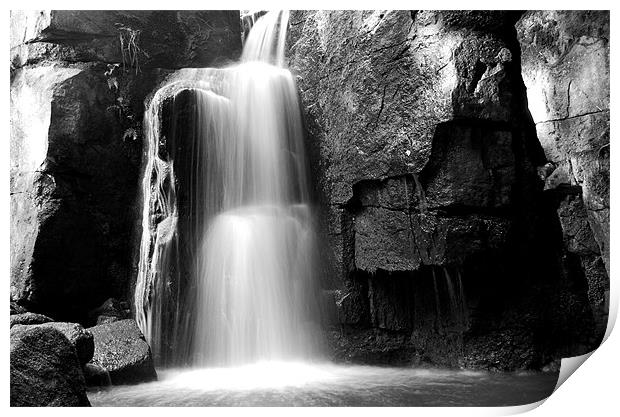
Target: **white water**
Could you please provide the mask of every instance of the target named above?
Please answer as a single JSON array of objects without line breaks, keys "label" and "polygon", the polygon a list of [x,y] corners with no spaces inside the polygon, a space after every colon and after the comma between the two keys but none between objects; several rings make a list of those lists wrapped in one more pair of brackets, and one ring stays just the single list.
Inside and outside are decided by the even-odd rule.
[{"label": "white water", "polygon": [[541,400],[551,394],[557,382],[558,373],[494,373],[470,371],[382,367],[288,362],[269,362],[229,368],[214,368],[191,370],[167,370],[159,373],[160,381],[130,386],[120,386],[90,391],[89,398],[93,406],[325,406],[502,406],[522,405]]},{"label": "white water", "polygon": [[182,70],[154,95],[144,119],[148,144],[143,190],[143,218],[138,279],[135,294],[136,318],[150,345],[159,365],[228,366],[267,360],[297,360],[312,357],[316,351],[316,336],[312,330],[315,297],[313,276],[314,250],[313,214],[310,207],[301,118],[295,83],[289,71],[284,68],[284,47],[288,12],[271,13],[259,18],[246,41],[241,64],[230,68]]}]

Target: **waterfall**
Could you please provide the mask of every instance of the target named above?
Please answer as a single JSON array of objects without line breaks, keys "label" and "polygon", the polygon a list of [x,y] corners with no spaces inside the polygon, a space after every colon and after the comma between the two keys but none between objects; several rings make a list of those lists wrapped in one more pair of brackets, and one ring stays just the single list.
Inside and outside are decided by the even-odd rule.
[{"label": "waterfall", "polygon": [[258,19],[246,40],[240,64],[224,69],[182,69],[154,94],[145,114],[146,160],[142,189],[143,195],[142,233],[138,275],[135,292],[136,319],[151,345],[157,363],[161,365],[219,366],[240,364],[265,360],[305,359],[314,355],[317,337],[313,332],[316,296],[314,282],[315,240],[300,109],[294,79],[283,63],[289,12],[270,12]]}]

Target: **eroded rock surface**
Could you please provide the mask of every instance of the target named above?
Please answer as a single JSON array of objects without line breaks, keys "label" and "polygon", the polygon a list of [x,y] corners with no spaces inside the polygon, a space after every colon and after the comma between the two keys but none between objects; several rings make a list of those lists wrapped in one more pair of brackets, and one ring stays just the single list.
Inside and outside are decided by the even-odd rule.
[{"label": "eroded rock surface", "polygon": [[42,327],[49,328],[53,328],[61,332],[69,341],[75,349],[81,365],[83,366],[93,358],[94,348],[93,336],[90,332],[80,325],[76,323],[58,322],[52,322],[39,325]]},{"label": "eroded rock surface", "polygon": [[596,315],[601,336],[607,322],[608,296],[609,246],[610,127],[609,98],[609,11],[532,11],[525,13],[516,25],[522,52],[523,77],[527,90],[528,102],[536,127],[537,134],[548,162],[549,170],[544,175],[546,179],[545,190],[554,194],[558,205],[557,211],[563,231],[566,251],[579,257],[583,272],[587,278],[590,303]]},{"label": "eroded rock surface", "polygon": [[[292,13],[289,58],[305,110],[308,139],[318,198],[323,211],[322,229],[328,242],[324,286],[333,291],[341,326],[341,340],[332,343],[334,358],[346,359],[377,357],[380,363],[389,357],[454,366],[467,366],[494,369],[538,368],[563,349],[583,350],[584,337],[564,322],[562,316],[570,317],[590,335],[592,324],[581,276],[573,272],[556,252],[562,243],[560,223],[544,195],[537,168],[548,162],[529,114],[521,69],[521,49],[515,28],[520,13],[495,11],[302,11]],[[548,311],[528,301],[552,296],[554,286],[559,294]],[[544,333],[556,328],[558,337],[539,342]],[[382,356],[379,345],[389,339],[390,355]],[[490,345],[491,335],[500,335],[501,343]],[[528,317],[520,322],[513,317]]]},{"label": "eroded rock surface", "polygon": [[86,395],[84,378],[75,349],[66,337],[58,330],[50,326],[41,325],[31,326],[17,325],[11,328],[10,343],[10,367],[11,371],[10,392],[10,406],[90,406]]}]

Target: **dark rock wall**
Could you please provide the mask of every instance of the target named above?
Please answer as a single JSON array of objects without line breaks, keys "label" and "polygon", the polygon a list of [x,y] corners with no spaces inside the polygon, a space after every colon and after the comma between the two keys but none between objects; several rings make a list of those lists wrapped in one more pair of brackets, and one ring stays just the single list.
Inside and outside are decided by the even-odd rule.
[{"label": "dark rock wall", "polygon": [[596,317],[599,333],[604,332],[607,320],[609,289],[609,170],[610,166],[609,107],[609,11],[534,11],[525,13],[516,25],[522,52],[523,77],[527,90],[528,104],[535,122],[537,135],[544,150],[547,163],[541,173],[545,181],[545,190],[554,201],[562,229],[567,256],[574,257],[587,279],[589,300]]},{"label": "dark rock wall", "polygon": [[233,11],[18,11],[11,15],[11,299],[37,312],[72,321],[87,321],[86,313],[110,297],[125,299],[135,273],[132,257],[139,214],[138,200],[142,146],[141,126],[144,110],[144,100],[168,73],[178,68],[226,65],[240,54],[239,14]]},{"label": "dark rock wall", "polygon": [[593,320],[583,272],[566,259],[562,241],[562,226],[552,199],[545,195],[538,171],[547,161],[528,110],[525,86],[521,74],[521,50],[515,25],[521,14],[512,12],[348,11],[305,11],[292,13],[289,43],[290,68],[296,74],[305,113],[315,177],[317,201],[323,211],[326,261],[323,286],[334,296],[340,328],[331,332],[330,344],[337,359],[383,362],[404,361],[503,369],[540,367],[559,355],[576,354],[592,345]]}]

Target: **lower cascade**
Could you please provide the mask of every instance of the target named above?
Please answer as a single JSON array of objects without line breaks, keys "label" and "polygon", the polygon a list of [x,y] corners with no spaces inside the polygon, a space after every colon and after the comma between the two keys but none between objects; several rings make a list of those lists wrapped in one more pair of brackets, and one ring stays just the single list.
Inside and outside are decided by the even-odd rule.
[{"label": "lower cascade", "polygon": [[148,149],[143,185],[143,215],[138,278],[135,291],[136,319],[152,348],[156,363],[162,366],[226,366],[277,360],[302,360],[313,356],[317,351],[314,332],[314,283],[315,241],[300,109],[293,77],[283,65],[284,44],[288,12],[270,12],[257,21],[246,41],[241,63],[225,69],[188,69],[180,71],[153,96],[145,116]]}]

